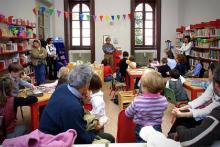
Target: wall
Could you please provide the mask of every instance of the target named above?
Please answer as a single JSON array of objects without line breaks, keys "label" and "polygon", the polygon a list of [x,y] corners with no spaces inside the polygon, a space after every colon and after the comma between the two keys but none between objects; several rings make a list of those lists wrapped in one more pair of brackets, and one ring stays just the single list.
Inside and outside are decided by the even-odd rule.
[{"label": "wall", "polygon": [[1,13],[4,14],[6,16],[15,16],[13,17],[18,18],[29,19],[31,21],[36,22],[36,18],[33,12],[32,11],[32,10],[35,6],[35,0],[0,0],[0,15]]},{"label": "wall", "polygon": [[179,19],[178,21],[179,15],[179,0],[161,0],[162,4],[161,9],[161,58],[164,57],[164,53],[163,51],[166,47],[165,40],[170,40],[172,41],[172,45],[175,45],[176,31],[176,29],[179,25]]},{"label": "wall", "polygon": [[[117,39],[118,43],[119,44],[114,44],[115,47],[121,47],[123,51],[127,50],[126,51],[130,52],[130,20],[125,20],[116,21],[112,26],[108,23],[104,22],[96,21],[95,26],[95,49],[96,61],[101,62],[104,56],[104,54],[102,50],[103,40],[103,35],[110,35],[112,39],[112,44],[114,39]],[[115,15],[120,14],[120,15],[124,14],[128,14],[130,11],[130,1],[126,0],[95,0],[95,14],[99,16],[100,15],[110,15],[114,14]]]},{"label": "wall", "polygon": [[182,15],[182,20],[180,23],[185,26],[190,24],[194,24],[197,23],[210,21],[215,19],[219,19],[220,17],[220,11],[219,7],[220,5],[220,1],[218,0],[178,0],[180,1],[179,5],[183,8],[179,10],[182,10],[180,11]]}]

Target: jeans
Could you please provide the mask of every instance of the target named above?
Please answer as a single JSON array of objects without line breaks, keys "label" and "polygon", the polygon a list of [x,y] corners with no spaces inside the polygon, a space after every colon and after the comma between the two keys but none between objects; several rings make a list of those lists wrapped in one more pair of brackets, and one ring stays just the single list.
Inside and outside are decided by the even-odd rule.
[{"label": "jeans", "polygon": [[27,126],[25,125],[16,125],[16,127],[15,127],[13,132],[12,133],[8,133],[6,136],[7,139],[18,137],[26,134],[28,130]]},{"label": "jeans", "polygon": [[[138,143],[144,143],[147,141],[145,141],[139,136],[140,130],[141,130],[143,126],[136,124],[136,131],[135,129],[136,141]],[[153,126],[153,128],[157,131],[162,132],[161,125],[157,125]]]},{"label": "jeans", "polygon": [[45,81],[45,76],[46,72],[45,68],[45,64],[39,64],[35,66],[34,65],[35,76],[35,80],[36,78],[37,85],[43,84]]},{"label": "jeans", "polygon": [[109,77],[104,77],[104,82],[108,82],[113,80],[113,79],[112,75],[107,76]]}]

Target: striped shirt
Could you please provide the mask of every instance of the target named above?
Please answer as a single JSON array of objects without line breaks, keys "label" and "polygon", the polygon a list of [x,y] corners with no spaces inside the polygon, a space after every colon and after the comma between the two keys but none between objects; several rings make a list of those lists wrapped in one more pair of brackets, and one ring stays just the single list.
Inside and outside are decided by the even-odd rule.
[{"label": "striped shirt", "polygon": [[165,97],[160,95],[160,94],[145,93],[137,96],[134,100],[125,111],[125,115],[128,117],[133,118],[133,121],[137,124],[141,125],[142,126],[150,126],[161,125],[162,121],[163,113],[167,107],[168,103]]}]

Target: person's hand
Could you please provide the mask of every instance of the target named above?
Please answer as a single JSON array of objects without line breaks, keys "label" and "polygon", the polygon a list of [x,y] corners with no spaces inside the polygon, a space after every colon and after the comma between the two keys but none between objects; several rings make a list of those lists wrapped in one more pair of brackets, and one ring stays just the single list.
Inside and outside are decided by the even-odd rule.
[{"label": "person's hand", "polygon": [[37,87],[32,84],[31,87],[32,89],[36,89]]},{"label": "person's hand", "polygon": [[185,111],[187,111],[187,112],[183,112],[184,111],[179,109],[177,108],[172,110],[172,114],[177,117],[192,117],[193,116],[192,112],[188,111],[186,110],[188,109],[184,110]]},{"label": "person's hand", "polygon": [[105,127],[103,126],[102,126],[98,123],[95,129],[97,131],[99,131]]},{"label": "person's hand", "polygon": [[183,111],[186,110],[190,109],[192,107],[189,105],[185,105],[185,106],[178,108],[178,109]]}]

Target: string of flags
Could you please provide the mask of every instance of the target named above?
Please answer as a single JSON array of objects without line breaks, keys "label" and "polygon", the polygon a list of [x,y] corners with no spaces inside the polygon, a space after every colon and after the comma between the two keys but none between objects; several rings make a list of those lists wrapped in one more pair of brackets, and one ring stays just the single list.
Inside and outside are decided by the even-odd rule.
[{"label": "string of flags", "polygon": [[53,15],[53,14],[58,16],[59,17],[60,17],[62,13],[66,19],[67,18],[71,16],[73,17],[71,18],[79,19],[80,21],[84,20],[88,20],[93,19],[95,21],[96,21],[100,20],[101,22],[104,21],[110,22],[111,21],[116,21],[116,20],[118,21],[122,19],[124,20],[129,19],[131,19],[131,14],[129,13],[130,14],[114,15],[98,15],[100,16],[94,15],[90,15],[87,13],[80,13],[82,14],[76,13],[65,11],[63,12],[54,8],[46,8],[46,7],[42,5],[41,6],[39,5],[35,5],[37,6],[32,9],[33,13],[37,16],[40,12],[41,14],[44,13],[48,13],[49,15]]}]

